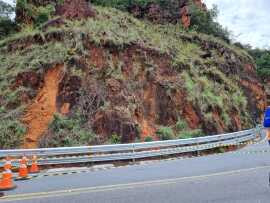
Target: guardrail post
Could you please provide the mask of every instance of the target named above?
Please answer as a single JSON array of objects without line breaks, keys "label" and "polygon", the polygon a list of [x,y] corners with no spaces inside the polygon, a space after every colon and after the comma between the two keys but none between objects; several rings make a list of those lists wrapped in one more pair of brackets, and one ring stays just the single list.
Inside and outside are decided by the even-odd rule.
[{"label": "guardrail post", "polygon": [[263,138],[262,128],[258,125],[257,124],[256,128],[258,135],[259,133],[260,139],[261,141]]},{"label": "guardrail post", "polygon": [[254,127],[254,136],[253,143],[255,139],[256,140],[258,141],[263,139],[262,130],[262,129],[259,125],[256,125],[255,129]]},{"label": "guardrail post", "polygon": [[133,142],[132,147],[133,157],[132,161],[135,165],[135,160],[136,162],[135,157],[135,147]]},{"label": "guardrail post", "polygon": [[199,143],[197,139],[196,140],[197,153],[197,156],[200,156]]}]

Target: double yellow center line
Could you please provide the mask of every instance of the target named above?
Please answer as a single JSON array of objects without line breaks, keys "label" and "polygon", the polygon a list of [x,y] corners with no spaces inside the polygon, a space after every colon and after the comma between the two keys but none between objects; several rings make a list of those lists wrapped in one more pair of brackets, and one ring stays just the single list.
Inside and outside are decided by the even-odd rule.
[{"label": "double yellow center line", "polygon": [[144,187],[149,187],[173,184],[189,181],[204,179],[212,177],[224,176],[229,175],[236,175],[241,173],[250,172],[262,169],[270,169],[270,166],[262,166],[260,167],[250,168],[246,169],[236,170],[224,172],[216,173],[205,175],[194,176],[169,179],[158,180],[148,181],[137,182],[125,184],[120,184],[103,186],[91,187],[80,188],[63,190],[47,192],[30,193],[22,194],[11,195],[5,196],[0,198],[0,202],[3,201],[7,202],[8,201],[12,201],[25,200],[36,199],[58,197],[71,196],[78,195],[86,193],[103,192],[109,191],[120,190],[132,189]]}]

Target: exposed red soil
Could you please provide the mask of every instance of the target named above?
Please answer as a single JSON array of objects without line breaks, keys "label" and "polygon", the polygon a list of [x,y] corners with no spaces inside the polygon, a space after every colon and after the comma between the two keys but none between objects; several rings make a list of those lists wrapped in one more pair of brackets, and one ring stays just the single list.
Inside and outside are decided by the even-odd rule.
[{"label": "exposed red soil", "polygon": [[61,81],[63,68],[63,65],[57,65],[54,67],[49,69],[45,75],[44,80],[44,85],[38,93],[32,104],[28,106],[26,114],[23,117],[22,121],[26,124],[28,129],[24,141],[23,148],[37,148],[39,139],[43,133],[47,130],[49,124],[52,120],[54,115],[57,111],[56,101],[58,93],[58,86]]},{"label": "exposed red soil", "polygon": [[185,7],[182,7],[180,11],[181,19],[182,24],[184,28],[188,28],[190,26],[191,22],[190,17],[189,10],[188,6],[183,6]]},{"label": "exposed red soil", "polygon": [[183,115],[186,120],[188,124],[191,129],[197,129],[199,127],[200,123],[200,119],[196,113],[193,106],[189,103],[187,103],[183,108]]},{"label": "exposed red soil", "polygon": [[[29,8],[31,12],[31,9],[36,7],[37,8],[45,6],[49,4],[51,5],[55,5],[55,10],[54,15],[69,19],[83,19],[96,16],[95,15],[95,11],[92,7],[90,2],[87,0],[64,0],[61,2],[57,0],[37,0],[33,1],[27,0],[27,3],[32,4],[26,8]],[[22,24],[32,24],[35,20],[35,18],[31,15],[29,15],[30,12],[25,8],[23,7],[17,7],[16,10],[16,21]]]},{"label": "exposed red soil", "polygon": [[[23,119],[28,128],[23,148],[36,148],[40,138],[47,128],[57,110],[61,113],[68,115],[73,113],[72,109],[78,105],[80,88],[84,88],[84,91],[106,103],[106,106],[96,109],[89,119],[89,123],[95,133],[99,135],[100,143],[107,142],[111,135],[116,134],[120,136],[123,143],[133,142],[138,138],[143,142],[147,136],[151,136],[154,140],[158,140],[156,130],[161,126],[174,126],[179,118],[186,121],[190,129],[202,129],[208,133],[222,133],[229,128],[225,124],[218,109],[212,109],[212,116],[213,120],[209,122],[204,120],[199,108],[188,100],[183,83],[175,69],[171,69],[171,59],[166,55],[162,55],[154,51],[137,46],[132,46],[116,51],[110,47],[110,52],[104,47],[100,46],[96,46],[87,41],[83,43],[89,51],[89,57],[84,60],[79,60],[75,61],[78,68],[88,75],[84,78],[70,74],[68,66],[62,80],[62,72],[63,66],[59,65],[53,68],[48,70],[38,88],[42,87],[38,93],[33,103],[29,106],[26,114]],[[244,75],[241,83],[243,87],[246,87],[248,92],[255,95],[254,100],[255,107],[263,108],[264,102],[264,97],[263,88],[257,83],[256,78],[248,77]],[[242,130],[242,126],[239,113],[235,112],[231,109],[231,115],[232,126],[228,129],[233,130]],[[246,66],[247,72],[252,72],[253,70],[251,66]],[[145,64],[146,59],[150,60],[150,64]],[[18,81],[19,86],[24,84],[23,80],[22,82]],[[31,83],[36,84],[34,78]],[[261,99],[262,103],[256,101]]]},{"label": "exposed red soil", "polygon": [[218,111],[213,111],[213,113],[212,113],[214,121],[216,122],[214,126],[216,126],[216,129],[217,133],[223,133],[225,128],[226,128],[226,127],[220,116]]},{"label": "exposed red soil", "polygon": [[70,103],[64,103],[61,108],[60,110],[61,114],[68,114],[70,110]]},{"label": "exposed red soil", "polygon": [[142,132],[141,136],[141,140],[144,141],[144,139],[148,136],[153,137],[154,140],[156,136],[155,135],[156,129],[153,125],[155,122],[157,113],[156,115],[156,87],[152,85],[147,85],[146,89],[143,92],[143,104],[145,108],[145,112],[143,114],[141,119],[139,119],[139,120],[141,127]]},{"label": "exposed red soil", "polygon": [[56,15],[62,16],[68,19],[82,19],[95,16],[95,12],[94,11],[91,7],[89,2],[85,0],[64,0],[63,4],[60,4],[60,5],[56,7]]},{"label": "exposed red soil", "polygon": [[234,122],[234,127],[235,125],[237,129],[235,129],[235,131],[239,131],[242,130],[242,126],[241,119],[239,113],[235,112],[234,111],[231,115],[232,122]]},{"label": "exposed red soil", "polygon": [[267,104],[266,103],[266,94],[264,90],[262,85],[256,81],[254,82],[250,80],[241,80],[241,85],[250,90],[250,91],[254,96],[256,98],[254,98],[257,102],[257,108],[261,110],[263,112]]}]

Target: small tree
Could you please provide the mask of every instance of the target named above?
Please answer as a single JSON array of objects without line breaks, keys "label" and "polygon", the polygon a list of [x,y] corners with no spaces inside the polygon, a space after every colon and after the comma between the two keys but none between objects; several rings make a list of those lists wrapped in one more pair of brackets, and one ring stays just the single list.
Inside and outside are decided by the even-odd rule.
[{"label": "small tree", "polygon": [[257,67],[257,71],[259,75],[263,78],[268,78],[270,75],[270,50],[264,49],[253,49],[249,46],[245,45],[245,48],[254,59],[256,63]]},{"label": "small tree", "polygon": [[200,8],[194,4],[193,3],[190,7],[191,19],[191,29],[195,30],[195,31],[215,36],[216,37],[220,38],[229,43],[230,43],[230,33],[227,29],[222,27],[216,20],[219,12],[217,7],[215,4],[212,9],[206,10]]},{"label": "small tree", "polygon": [[15,32],[17,28],[17,26],[15,22],[11,19],[11,17],[15,10],[14,6],[8,4],[0,0],[0,40]]}]

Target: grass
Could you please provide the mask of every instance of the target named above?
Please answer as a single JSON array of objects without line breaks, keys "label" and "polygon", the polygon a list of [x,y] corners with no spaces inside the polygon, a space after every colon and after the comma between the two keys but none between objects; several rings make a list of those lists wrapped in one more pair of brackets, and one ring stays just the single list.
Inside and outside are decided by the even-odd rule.
[{"label": "grass", "polygon": [[26,131],[26,127],[20,122],[13,118],[8,118],[10,119],[1,119],[0,122],[0,148],[2,149],[6,149],[19,148],[23,141],[23,135],[24,135]]},{"label": "grass", "polygon": [[[232,44],[229,44],[223,40],[219,38],[217,38],[212,35],[208,35],[203,33],[200,33],[192,31],[188,33],[188,37],[193,36],[195,36],[202,40],[203,40],[215,43],[222,47],[224,47],[228,49],[236,55],[239,56],[243,57],[247,59],[252,62],[254,61],[253,57],[244,49],[242,49]],[[186,35],[185,32],[184,35]]]},{"label": "grass", "polygon": [[165,126],[161,126],[157,131],[156,133],[160,140],[169,140],[174,139],[175,136],[174,133],[173,129],[170,127]]},{"label": "grass", "polygon": [[[242,115],[247,115],[245,114],[248,104],[247,99],[243,93],[240,87],[236,85],[238,80],[235,78],[230,79],[223,73],[216,68],[212,67],[204,71],[197,71],[196,68],[191,66],[191,69],[182,73],[182,78],[184,81],[184,85],[189,96],[188,100],[198,107],[203,115],[205,115],[205,119],[213,123],[213,116],[206,116],[214,109],[218,109],[221,113],[221,117],[227,127],[231,126],[231,119],[229,115],[231,110],[232,109],[236,109]],[[219,82],[216,81],[217,77]]]},{"label": "grass", "polygon": [[83,123],[79,116],[76,116],[68,118],[64,116],[55,114],[54,118],[49,127],[48,131],[45,135],[41,140],[40,143],[40,147],[63,147],[89,145],[95,143],[98,136],[94,134],[91,129],[86,128],[88,127],[83,127]]},{"label": "grass", "polygon": [[[165,56],[171,60],[171,67],[176,68],[179,80],[183,81],[183,85],[188,95],[187,99],[195,106],[197,106],[206,119],[213,121],[213,117],[210,112],[214,109],[219,109],[221,112],[221,116],[227,126],[231,125],[230,111],[235,108],[240,114],[245,126],[251,123],[250,115],[246,112],[248,103],[246,98],[238,84],[239,77],[225,75],[215,64],[218,62],[222,63],[226,62],[225,58],[216,53],[214,58],[206,59],[202,59],[200,56],[203,52],[198,41],[194,40],[187,41],[186,38],[192,38],[197,37],[202,41],[208,41],[217,44],[217,46],[224,47],[238,57],[252,60],[250,56],[243,50],[228,44],[214,37],[194,32],[186,33],[179,24],[156,25],[144,20],[139,20],[133,17],[129,14],[112,8],[105,8],[96,6],[97,13],[96,17],[81,21],[66,21],[66,24],[59,28],[50,28],[45,32],[33,27],[26,27],[20,32],[1,41],[0,42],[0,94],[3,98],[1,105],[5,107],[14,102],[18,108],[13,110],[20,112],[20,105],[18,100],[20,92],[25,91],[30,92],[34,90],[21,88],[14,91],[10,89],[18,73],[31,70],[43,73],[50,64],[59,63],[68,63],[71,58],[78,56],[88,56],[89,51],[83,42],[88,41],[99,47],[105,46],[120,51],[128,46],[135,46],[150,50]],[[79,130],[80,123],[76,121],[71,129],[65,129],[51,133],[60,141],[56,143],[49,143],[48,146],[61,145],[70,145],[82,143],[75,132]],[[16,49],[11,52],[7,51],[8,45],[13,43],[20,45],[25,39],[38,36],[45,40],[45,44],[34,43],[23,49]],[[110,76],[118,80],[124,80],[121,69],[124,65],[121,61],[117,64],[110,63],[108,58],[108,69]],[[162,127],[157,131],[161,139],[173,139],[175,132],[169,127]],[[183,131],[182,137],[194,136],[196,135],[189,132],[186,122],[181,120],[176,123],[176,127],[179,131]],[[63,38],[61,41],[55,42],[44,37],[54,33],[60,33]],[[156,72],[156,63],[150,60],[144,64],[148,72]],[[135,75],[139,74],[141,67],[144,63],[135,60],[134,71]],[[86,141],[89,137],[88,143],[96,136],[85,132],[79,131]],[[84,74],[79,70],[72,69],[72,74],[82,77]],[[63,142],[63,137],[65,133],[75,136],[75,140],[69,136]],[[143,84],[139,84],[132,89],[136,89]],[[88,64],[90,69],[92,64]],[[15,122],[19,120],[15,117]]]},{"label": "grass", "polygon": [[194,130],[188,130],[182,131],[178,134],[178,138],[181,139],[186,139],[198,137],[203,136],[203,133],[201,129],[196,129]]},{"label": "grass", "polygon": [[178,119],[177,123],[176,123],[175,127],[177,131],[180,131],[188,129],[188,125],[186,121],[182,119]]}]

